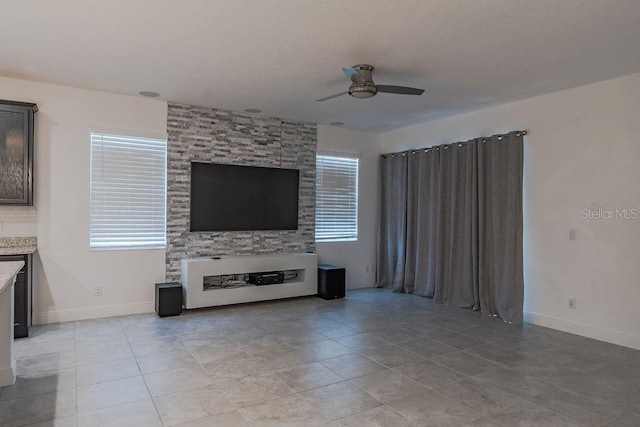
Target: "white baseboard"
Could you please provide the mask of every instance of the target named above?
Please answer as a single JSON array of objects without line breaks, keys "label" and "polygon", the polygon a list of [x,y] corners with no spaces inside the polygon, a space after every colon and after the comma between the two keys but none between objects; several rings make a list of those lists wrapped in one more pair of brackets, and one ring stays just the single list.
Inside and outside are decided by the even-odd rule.
[{"label": "white baseboard", "polygon": [[0,387],[5,386],[12,385],[14,382],[14,373],[13,369],[10,368],[5,370],[0,370]]},{"label": "white baseboard", "polygon": [[640,350],[640,336],[635,336],[607,329],[600,328],[580,323],[552,317],[532,312],[524,312],[524,320],[529,323],[554,329],[586,337],[619,345],[635,349]]},{"label": "white baseboard", "polygon": [[33,313],[33,324],[44,324],[101,318],[154,312],[155,308],[154,302],[145,302],[143,303],[137,303],[118,305],[103,306],[75,309],[62,310],[36,313]]}]

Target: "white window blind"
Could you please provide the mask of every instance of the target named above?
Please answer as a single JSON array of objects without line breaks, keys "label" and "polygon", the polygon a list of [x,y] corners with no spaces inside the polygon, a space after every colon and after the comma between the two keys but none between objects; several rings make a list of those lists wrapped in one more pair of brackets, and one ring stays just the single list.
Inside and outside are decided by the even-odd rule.
[{"label": "white window blind", "polygon": [[98,133],[91,133],[91,177],[90,200],[90,249],[135,249],[164,248],[166,243],[166,157],[167,145],[165,140]]},{"label": "white window blind", "polygon": [[317,154],[316,162],[316,241],[348,241],[357,240],[358,179],[359,158]]}]

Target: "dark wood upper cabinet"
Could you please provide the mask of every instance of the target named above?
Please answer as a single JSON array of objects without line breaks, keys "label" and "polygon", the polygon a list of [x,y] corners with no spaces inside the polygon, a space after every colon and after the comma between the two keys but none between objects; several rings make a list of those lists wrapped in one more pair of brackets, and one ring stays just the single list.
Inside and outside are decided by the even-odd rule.
[{"label": "dark wood upper cabinet", "polygon": [[33,205],[33,162],[34,140],[34,115],[37,110],[37,104],[12,101],[0,100],[0,204],[7,205]]}]

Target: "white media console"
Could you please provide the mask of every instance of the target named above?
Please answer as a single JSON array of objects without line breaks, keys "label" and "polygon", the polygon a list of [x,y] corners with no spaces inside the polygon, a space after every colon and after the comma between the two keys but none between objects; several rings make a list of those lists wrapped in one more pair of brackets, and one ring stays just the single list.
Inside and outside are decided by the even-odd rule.
[{"label": "white media console", "polygon": [[[225,256],[217,258],[195,258],[182,260],[182,281],[184,302],[185,308],[190,309],[258,301],[312,295],[317,294],[317,255],[308,253],[296,253],[292,254],[264,255],[240,256]],[[232,288],[215,288],[205,289],[205,277],[218,277],[270,271],[284,271],[295,272],[295,277],[288,279],[283,283],[259,286],[251,285]]]}]

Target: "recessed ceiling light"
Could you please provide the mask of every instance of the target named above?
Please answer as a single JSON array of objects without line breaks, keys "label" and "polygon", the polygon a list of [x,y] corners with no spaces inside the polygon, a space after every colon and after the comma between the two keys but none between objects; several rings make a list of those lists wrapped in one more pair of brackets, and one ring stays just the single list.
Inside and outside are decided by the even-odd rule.
[{"label": "recessed ceiling light", "polygon": [[334,121],[336,122],[331,122],[330,124],[334,126],[341,126],[345,124],[344,122]]},{"label": "recessed ceiling light", "polygon": [[260,113],[261,111],[260,109],[250,108],[243,110],[248,113]]},{"label": "recessed ceiling light", "polygon": [[159,97],[160,95],[159,93],[151,91],[140,91],[139,94],[146,97],[153,97],[151,98]]}]

